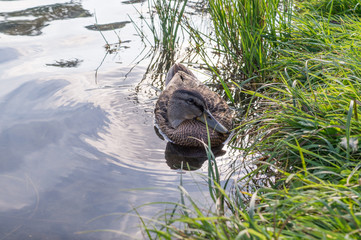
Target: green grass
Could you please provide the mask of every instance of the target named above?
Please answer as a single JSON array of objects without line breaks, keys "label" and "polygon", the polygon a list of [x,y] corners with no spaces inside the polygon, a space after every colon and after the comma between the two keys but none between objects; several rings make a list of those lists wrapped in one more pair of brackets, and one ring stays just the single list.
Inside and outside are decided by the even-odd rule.
[{"label": "green grass", "polygon": [[287,12],[277,10],[281,2],[277,0],[265,1],[267,0],[255,1],[242,0],[238,1],[230,0],[225,1],[215,0],[209,1],[211,15],[216,35],[216,41],[218,44],[217,50],[227,53],[225,61],[234,63],[241,72],[248,78],[252,77],[256,74],[262,76],[263,70],[271,59],[273,54],[269,49],[277,44],[272,40],[276,38],[279,33],[283,33],[282,29],[287,25]]},{"label": "green grass", "polygon": [[[138,34],[144,42],[144,48],[142,52],[137,58],[140,58],[139,62],[145,59],[150,59],[150,62],[146,71],[145,75],[149,75],[153,85],[157,85],[161,89],[163,85],[165,74],[177,59],[178,48],[181,48],[184,37],[183,29],[181,26],[182,20],[187,4],[188,0],[175,0],[171,1],[165,0],[148,0],[148,11],[146,15],[138,11],[142,23],[138,24],[129,16]],[[146,34],[150,32],[151,36]]]},{"label": "green grass", "polygon": [[149,19],[146,19],[146,16],[139,12],[141,18],[146,20],[144,22],[145,24],[152,34],[152,40],[147,37],[141,27],[135,24],[134,20],[131,19],[138,33],[143,39],[143,40],[156,49],[160,49],[163,51],[175,51],[178,46],[179,48],[178,42],[179,43],[181,31],[181,21],[188,1],[186,0],[180,1],[176,0],[172,1],[160,0],[154,0],[152,1],[148,0],[148,9]]},{"label": "green grass", "polygon": [[[198,204],[181,187],[182,199],[173,212],[166,212],[154,222],[144,223],[144,228],[151,239],[361,239],[361,149],[358,142],[361,136],[360,112],[361,108],[361,24],[359,1],[318,1],[290,2],[286,5],[278,1],[255,0],[251,1],[233,0],[221,1],[209,0],[209,11],[215,35],[207,36],[199,31],[188,22],[185,26],[191,35],[195,49],[224,87],[225,94],[236,107],[244,105],[244,101],[236,96],[249,95],[251,100],[247,102],[243,118],[238,120],[236,128],[237,134],[231,144],[241,152],[238,161],[251,158],[258,168],[241,178],[231,191],[226,191],[219,179],[216,161],[210,155],[208,171],[209,192],[214,204],[210,210]],[[263,175],[271,179],[266,185],[251,180]],[[220,61],[208,61],[214,57],[210,53],[209,48],[217,51]],[[249,138],[245,144],[240,141],[245,136]]]},{"label": "green grass", "polygon": [[[187,22],[187,28],[193,40],[196,49],[203,58],[206,64],[211,68],[221,81],[229,80],[229,74],[237,77],[239,82],[253,77],[253,81],[264,81],[269,77],[265,74],[269,64],[277,55],[271,50],[279,45],[278,41],[285,41],[289,34],[288,30],[290,27],[292,10],[291,6],[293,1],[267,0],[252,1],[244,0],[228,0],[224,1],[216,0],[209,0],[209,12],[213,24],[214,34],[210,36],[199,31],[189,18]],[[215,56],[208,53],[211,51],[215,53],[221,68],[212,66]],[[204,46],[208,43],[213,46],[210,51]]]},{"label": "green grass", "polygon": [[322,13],[330,13],[334,15],[347,14],[355,14],[360,15],[361,13],[361,1],[359,0],[322,0],[320,1],[312,0],[310,1],[305,1],[304,5],[302,6],[306,8],[306,9],[315,10]]}]

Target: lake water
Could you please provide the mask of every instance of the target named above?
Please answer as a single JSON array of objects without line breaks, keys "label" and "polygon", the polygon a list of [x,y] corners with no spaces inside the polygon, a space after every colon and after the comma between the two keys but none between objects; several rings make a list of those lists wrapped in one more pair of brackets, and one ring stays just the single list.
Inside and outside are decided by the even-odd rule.
[{"label": "lake water", "polygon": [[[210,200],[207,196],[207,188],[201,174],[207,174],[207,164],[197,161],[198,171],[187,172],[169,168],[175,164],[179,164],[174,156],[174,149],[158,137],[154,130],[153,108],[160,91],[160,84],[145,73],[151,60],[147,58],[137,64],[145,50],[142,42],[130,20],[129,15],[141,26],[137,10],[145,14],[148,10],[147,1],[99,1],[95,0],[73,1],[40,0],[6,1],[0,2],[0,239],[120,239],[143,239],[138,216],[132,209],[146,203],[164,201],[180,201],[178,188],[182,176],[184,186],[194,198],[203,203]],[[165,209],[166,205],[149,205],[137,209],[140,215],[150,218]],[[93,26],[96,21],[100,24],[114,24],[104,26],[103,36],[110,44],[121,42],[111,54],[106,54],[104,38]],[[225,154],[216,160],[225,172],[228,168],[229,156]]]}]

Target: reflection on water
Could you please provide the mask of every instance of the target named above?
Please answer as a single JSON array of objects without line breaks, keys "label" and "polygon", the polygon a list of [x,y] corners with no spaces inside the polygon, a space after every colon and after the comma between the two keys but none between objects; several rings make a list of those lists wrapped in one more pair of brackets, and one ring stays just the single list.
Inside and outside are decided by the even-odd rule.
[{"label": "reflection on water", "polygon": [[[136,59],[142,50],[142,42],[131,24],[126,24],[115,33],[105,30],[104,35],[110,43],[118,41],[118,34],[122,40],[113,53],[104,48],[104,40],[98,32],[85,30],[84,26],[93,25],[94,18],[81,18],[90,16],[90,11],[96,9],[98,18],[109,23],[120,23],[128,20],[129,13],[134,20],[141,9],[144,1],[128,1],[126,5],[117,0],[104,2],[93,0],[54,4],[55,0],[33,0],[34,7],[19,11],[25,1],[0,1],[0,9],[5,6],[13,5],[12,11],[0,13],[0,198],[0,239],[106,239],[143,239],[137,215],[128,214],[133,208],[146,203],[163,201],[178,202],[179,196],[178,187],[180,180],[179,170],[172,170],[187,162],[199,173],[207,173],[204,150],[180,149],[159,139],[154,132],[153,110],[156,98],[162,88],[163,76],[161,72],[165,73],[174,60],[173,56],[164,55],[151,61],[148,57],[135,66]],[[206,201],[201,195],[197,181],[203,182],[202,178],[192,172],[186,172],[182,175],[183,185],[194,198]],[[151,217],[165,206],[148,205],[137,210],[144,218]],[[82,234],[75,234],[84,231],[94,231],[108,229],[122,232],[116,234],[104,231]],[[230,160],[221,149],[218,160],[220,164]],[[94,80],[95,69],[102,63],[98,76],[98,84]],[[64,22],[52,20],[70,19]],[[159,74],[153,74],[156,68]]]},{"label": "reflection on water", "polygon": [[[88,103],[80,103],[70,107],[61,107],[54,109],[49,109],[45,108],[46,102],[52,100],[50,98],[70,83],[63,80],[53,80],[42,83],[32,82],[26,83],[15,90],[5,97],[0,105],[0,110],[1,114],[0,119],[2,123],[1,128],[0,143],[1,153],[0,172],[12,172],[24,168],[28,159],[34,159],[35,155],[39,157],[36,164],[47,163],[42,161],[41,155],[45,156],[49,154],[56,157],[60,160],[59,164],[65,163],[63,158],[73,150],[81,147],[82,143],[77,139],[84,134],[88,136],[97,136],[100,128],[105,127],[108,120],[103,110]],[[6,204],[13,204],[13,202],[3,202],[0,209]],[[46,164],[36,166],[42,168],[46,167]],[[66,149],[71,142],[71,147],[66,151],[62,151]]]},{"label": "reflection on water", "polygon": [[[153,100],[157,100],[154,97],[160,94],[164,87],[165,80],[166,74],[170,68],[175,62],[175,55],[174,51],[170,51],[158,49],[152,49],[147,53],[145,54],[144,59],[150,59],[143,78],[139,82],[135,88],[136,93],[139,95],[146,94],[149,98],[153,98]],[[156,133],[159,135],[156,129]]]},{"label": "reflection on water", "polygon": [[10,48],[0,48],[0,64],[2,63],[16,59],[19,55],[18,51],[14,50],[16,49]]},{"label": "reflection on water", "polygon": [[[0,21],[0,32],[11,35],[25,35],[34,36],[42,34],[42,29],[47,26],[50,21],[68,19],[84,17],[88,17],[92,16],[87,10],[83,9],[81,5],[77,3],[69,2],[71,3],[55,4],[49,5],[36,7],[23,10],[19,11],[9,12],[0,12],[0,17],[3,17],[7,20],[3,21]],[[13,18],[20,18],[18,17],[25,18],[20,20],[10,20]]]},{"label": "reflection on water", "polygon": [[[165,158],[168,166],[172,169],[195,170],[201,168],[204,162],[208,159],[207,154],[205,148],[181,146],[168,142],[165,151]],[[226,152],[222,149],[223,145],[211,149],[215,157],[223,156]]]},{"label": "reflection on water", "polygon": [[104,24],[94,24],[92,25],[86,26],[84,27],[90,30],[99,31],[104,31],[115,30],[127,26],[125,25],[130,23],[130,21],[122,21],[124,22],[119,22]]},{"label": "reflection on water", "polygon": [[[74,173],[83,174],[77,167],[84,165],[90,159],[100,157],[104,155],[80,140],[84,135],[97,137],[99,129],[105,127],[108,121],[104,112],[99,108],[87,103],[79,103],[72,106],[56,108],[48,108],[47,103],[60,91],[70,83],[60,80],[53,80],[42,83],[34,82],[26,83],[7,95],[0,106],[0,123],[1,121],[0,136],[1,159],[0,166],[0,189],[1,234],[9,235],[9,239],[23,239],[27,238],[25,229],[18,230],[24,226],[29,227],[33,226],[36,231],[43,232],[47,228],[53,228],[62,223],[76,224],[72,218],[77,216],[66,216],[67,209],[54,209],[50,211],[42,212],[49,207],[53,208],[70,197],[73,205],[77,205],[77,200],[83,197],[77,193],[85,193],[90,190],[85,188],[80,191],[68,192],[65,185],[71,178],[80,184],[86,180],[71,177]],[[56,222],[42,223],[42,218],[54,219]],[[56,232],[49,236],[57,237]],[[8,218],[6,222],[2,221],[4,217]],[[43,215],[44,213],[54,215],[50,216]]]},{"label": "reflection on water", "polygon": [[[190,147],[178,145],[168,141],[165,150],[165,157],[167,165],[172,169],[176,169],[191,170],[191,171],[199,169],[203,166],[203,164],[208,158],[207,153],[204,147]],[[220,145],[211,149],[215,157],[220,157],[224,155],[227,151],[223,150],[224,145]],[[165,140],[165,136],[161,134],[158,128],[154,125],[154,130],[156,134],[161,140]]]},{"label": "reflection on water", "polygon": [[[176,200],[176,191],[168,188],[178,182],[171,183],[172,176],[161,172],[162,154],[141,152],[147,147],[154,148],[152,135],[147,132],[143,133],[146,125],[141,126],[141,119],[133,120],[139,113],[128,107],[120,102],[115,106],[114,113],[105,112],[101,107],[88,102],[70,103],[58,105],[57,100],[72,83],[64,80],[50,80],[48,81],[30,81],[22,85],[3,98],[0,105],[0,149],[1,153],[0,170],[0,236],[6,239],[25,239],[31,235],[36,239],[99,239],[99,235],[73,235],[78,231],[102,229],[119,229],[125,232],[139,232],[137,225],[137,217],[124,217],[119,222],[119,216],[106,215],[119,212],[126,213],[135,206],[152,201],[156,201],[159,194],[167,198]],[[146,187],[158,187],[150,191],[145,199],[142,192],[118,191],[123,188],[143,188]],[[111,233],[104,233],[100,239],[111,239]],[[86,222],[101,215],[106,216],[95,221]],[[105,150],[100,144],[105,141]],[[144,210],[153,212],[152,207]],[[118,125],[130,125],[124,128]],[[123,99],[118,92],[117,97]],[[118,110],[126,112],[118,114]],[[165,194],[163,189],[168,189]],[[157,159],[156,163],[151,161]]]}]

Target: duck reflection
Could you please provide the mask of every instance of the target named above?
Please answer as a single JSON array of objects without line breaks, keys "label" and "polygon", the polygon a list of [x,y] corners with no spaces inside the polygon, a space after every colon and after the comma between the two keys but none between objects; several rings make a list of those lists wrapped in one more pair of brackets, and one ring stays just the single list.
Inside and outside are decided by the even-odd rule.
[{"label": "duck reflection", "polygon": [[[172,169],[180,169],[192,171],[196,170],[202,167],[203,163],[208,159],[206,151],[204,147],[191,147],[178,145],[168,142],[166,146],[165,153],[165,157],[167,165]],[[215,147],[211,149],[215,157],[218,157],[223,155],[227,152],[223,150],[222,151],[223,145]]]},{"label": "duck reflection", "polygon": [[[168,140],[165,151],[165,157],[167,165],[172,169],[179,169],[193,171],[198,169],[202,167],[203,163],[208,159],[206,151],[204,147],[197,147],[183,146],[175,144],[171,142],[162,135],[159,130],[155,125],[154,130],[158,137],[163,140]],[[215,157],[219,157],[225,155],[226,151],[222,149],[224,145],[223,144],[216,147],[212,147],[212,151]]]}]

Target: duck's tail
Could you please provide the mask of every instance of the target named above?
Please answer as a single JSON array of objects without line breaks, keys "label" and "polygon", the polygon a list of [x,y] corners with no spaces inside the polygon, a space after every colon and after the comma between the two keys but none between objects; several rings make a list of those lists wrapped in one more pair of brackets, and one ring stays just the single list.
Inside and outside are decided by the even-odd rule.
[{"label": "duck's tail", "polygon": [[175,63],[169,70],[167,74],[166,79],[165,85],[167,86],[168,84],[172,79],[176,73],[180,71],[184,72],[189,75],[193,77],[195,77],[195,75],[186,67],[183,64],[179,63]]}]

